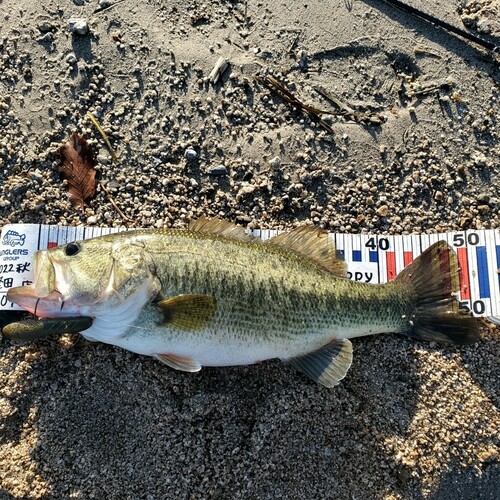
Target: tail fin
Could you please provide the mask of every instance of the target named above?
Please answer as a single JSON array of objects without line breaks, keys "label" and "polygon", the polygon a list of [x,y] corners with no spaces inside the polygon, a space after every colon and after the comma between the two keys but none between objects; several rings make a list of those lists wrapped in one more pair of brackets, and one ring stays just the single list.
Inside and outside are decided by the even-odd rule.
[{"label": "tail fin", "polygon": [[457,298],[457,293],[459,289],[459,270],[457,257],[452,248],[444,241],[439,241],[427,249],[399,274],[395,281],[400,284],[408,284],[416,298],[415,307],[411,315],[406,333],[413,338],[430,341],[449,342],[460,344],[472,343],[478,340],[478,321],[466,310],[460,308]]}]

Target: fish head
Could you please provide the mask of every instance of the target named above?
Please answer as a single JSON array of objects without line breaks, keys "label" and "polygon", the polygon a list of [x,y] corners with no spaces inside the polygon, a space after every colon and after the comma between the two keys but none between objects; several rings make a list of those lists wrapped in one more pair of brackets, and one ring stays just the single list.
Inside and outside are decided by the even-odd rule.
[{"label": "fish head", "polygon": [[143,290],[141,301],[147,302],[159,292],[160,284],[154,273],[154,267],[149,256],[141,242],[130,239],[117,240],[109,237],[101,237],[93,239],[71,242],[61,246],[37,252],[34,259],[34,279],[31,285],[12,288],[7,292],[7,298],[27,310],[40,317],[65,317],[79,315],[96,316],[126,303],[139,289]]}]

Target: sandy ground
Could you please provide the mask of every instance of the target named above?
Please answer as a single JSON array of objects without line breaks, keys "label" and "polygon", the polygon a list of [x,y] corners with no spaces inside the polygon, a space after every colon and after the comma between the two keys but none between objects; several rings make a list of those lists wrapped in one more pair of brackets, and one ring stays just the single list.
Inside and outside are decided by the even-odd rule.
[{"label": "sandy ground", "polygon": [[[34,222],[148,227],[183,226],[196,215],[221,216],[250,227],[287,228],[308,220],[333,231],[393,233],[428,232],[474,228],[498,228],[500,137],[498,122],[500,72],[485,50],[373,0],[231,1],[60,1],[2,0],[0,8],[0,222]],[[354,363],[342,385],[329,391],[276,361],[243,368],[205,369],[194,375],[173,371],[152,360],[106,345],[89,345],[69,336],[20,345],[4,341],[0,347],[0,498],[361,498],[500,499],[500,341],[497,328],[485,322],[479,344],[461,348],[436,346],[387,335],[354,341]],[[57,146],[75,129],[96,145],[102,186],[83,214],[71,207],[58,174]],[[319,85],[349,106],[382,116],[381,125],[366,125],[336,117],[328,118],[333,134],[282,101],[253,79],[256,73],[275,75],[304,100],[321,108],[335,109],[314,90]],[[500,40],[497,1],[407,0],[456,26],[465,26],[498,44]],[[89,110],[101,121],[120,157],[117,164],[85,115]],[[220,56],[229,60],[229,68],[214,86],[207,77]],[[87,34],[71,33],[66,26],[71,17],[84,18],[88,24]],[[130,220],[125,222],[116,212],[110,197]]]}]

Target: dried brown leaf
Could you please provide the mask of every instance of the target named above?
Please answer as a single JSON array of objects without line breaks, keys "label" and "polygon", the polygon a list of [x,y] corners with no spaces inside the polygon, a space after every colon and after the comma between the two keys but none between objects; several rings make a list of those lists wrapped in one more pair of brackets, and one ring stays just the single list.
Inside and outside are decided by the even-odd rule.
[{"label": "dried brown leaf", "polygon": [[94,196],[95,192],[95,178],[96,172],[94,167],[96,163],[94,157],[93,151],[84,138],[75,132],[74,132],[66,143],[61,147],[60,151],[62,162],[59,171],[62,177],[67,180],[69,198],[73,206],[78,209],[83,209],[85,205],[85,201]]}]

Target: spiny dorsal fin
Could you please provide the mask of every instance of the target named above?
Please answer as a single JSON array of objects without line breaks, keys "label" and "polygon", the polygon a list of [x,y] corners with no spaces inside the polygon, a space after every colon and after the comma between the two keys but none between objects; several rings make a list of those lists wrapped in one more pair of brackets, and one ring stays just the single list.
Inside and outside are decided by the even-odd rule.
[{"label": "spiny dorsal fin", "polygon": [[191,358],[176,355],[172,354],[157,354],[153,356],[163,363],[174,369],[187,372],[197,372],[201,370],[201,365],[198,361]]},{"label": "spiny dorsal fin", "polygon": [[213,296],[198,294],[184,294],[164,299],[157,303],[164,313],[164,322],[169,326],[180,328],[186,330],[199,330],[205,327],[213,318],[217,310],[217,305],[216,300]]},{"label": "spiny dorsal fin", "polygon": [[347,278],[347,268],[345,262],[341,260],[337,257],[335,247],[328,237],[328,232],[313,226],[301,226],[289,232],[280,234],[265,241],[266,244],[282,247],[295,252],[310,259],[327,271],[338,277]]},{"label": "spiny dorsal fin", "polygon": [[288,360],[290,364],[313,380],[329,388],[336,386],[345,376],[352,362],[352,343],[347,339],[335,340],[326,346],[319,350],[299,357]]},{"label": "spiny dorsal fin", "polygon": [[249,242],[255,240],[253,236],[246,233],[244,228],[231,222],[216,218],[210,219],[203,217],[191,222],[187,228],[191,231],[198,232],[231,238]]}]

